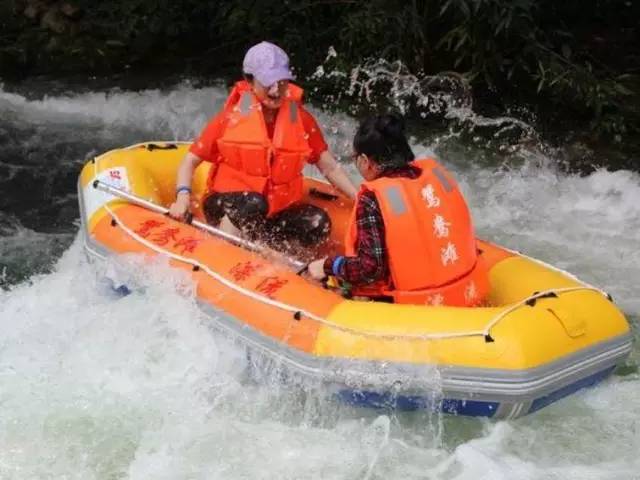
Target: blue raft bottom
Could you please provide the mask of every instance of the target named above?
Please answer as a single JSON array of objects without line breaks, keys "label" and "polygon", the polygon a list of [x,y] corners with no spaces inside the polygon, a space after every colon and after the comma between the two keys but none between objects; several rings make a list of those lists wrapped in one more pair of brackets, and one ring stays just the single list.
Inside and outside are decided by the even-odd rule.
[{"label": "blue raft bottom", "polygon": [[[384,393],[347,389],[341,389],[336,394],[341,401],[354,406],[382,409],[393,409],[405,411],[412,411],[422,409],[430,409],[449,414],[470,416],[493,417],[500,406],[501,402],[482,401],[463,399],[440,399],[423,395],[400,395],[388,392]],[[590,387],[602,381],[612,373],[616,366],[612,366],[581,379],[536,399],[532,402],[527,414],[534,412],[581,389]]]}]

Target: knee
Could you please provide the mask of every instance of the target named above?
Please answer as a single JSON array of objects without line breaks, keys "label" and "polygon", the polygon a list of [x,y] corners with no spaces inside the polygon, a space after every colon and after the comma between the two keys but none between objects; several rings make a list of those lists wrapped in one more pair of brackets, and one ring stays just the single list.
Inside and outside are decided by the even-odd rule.
[{"label": "knee", "polygon": [[243,203],[242,212],[246,217],[266,217],[268,210],[268,205],[266,200],[264,196],[260,194],[251,192],[244,192],[243,195],[242,205]]},{"label": "knee", "polygon": [[214,225],[218,223],[221,219],[224,214],[221,197],[217,194],[211,194],[206,197],[202,203],[202,209],[207,223]]},{"label": "knee", "polygon": [[253,192],[232,193],[229,198],[226,200],[224,210],[233,224],[237,227],[245,231],[255,229],[259,227],[261,223],[265,221],[268,210],[268,206],[264,196]]},{"label": "knee", "polygon": [[306,215],[307,223],[306,221],[307,227],[304,232],[302,232],[300,240],[304,245],[309,246],[319,243],[326,239],[328,237],[331,230],[331,219],[327,212],[320,208],[312,210]]}]

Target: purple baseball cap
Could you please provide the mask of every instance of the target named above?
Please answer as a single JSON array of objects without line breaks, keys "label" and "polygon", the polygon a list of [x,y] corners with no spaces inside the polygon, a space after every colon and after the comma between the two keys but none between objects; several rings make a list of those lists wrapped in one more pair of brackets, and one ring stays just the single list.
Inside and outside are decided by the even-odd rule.
[{"label": "purple baseball cap", "polygon": [[254,76],[263,86],[268,87],[281,80],[290,80],[294,78],[289,67],[289,59],[286,53],[278,46],[269,42],[264,41],[251,47],[246,53],[243,62],[243,72]]}]

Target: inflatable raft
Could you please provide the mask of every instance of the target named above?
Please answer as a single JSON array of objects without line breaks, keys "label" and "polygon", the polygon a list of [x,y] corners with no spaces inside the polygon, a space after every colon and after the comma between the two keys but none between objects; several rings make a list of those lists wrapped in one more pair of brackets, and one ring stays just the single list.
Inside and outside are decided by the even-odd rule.
[{"label": "inflatable raft", "polygon": [[[196,285],[197,302],[214,327],[232,334],[251,349],[293,374],[316,379],[345,401],[361,405],[406,409],[431,408],[454,414],[506,418],[518,417],[537,410],[577,390],[603,380],[628,356],[632,340],[628,322],[606,293],[544,263],[484,241],[478,243],[490,270],[491,291],[486,308],[465,308],[431,305],[401,305],[352,300],[301,275],[289,263],[275,261],[257,251],[254,244],[201,229],[202,211],[194,204],[194,224],[179,223],[162,214],[174,198],[176,169],[189,144],[156,142],[136,145],[103,154],[85,165],[79,178],[78,189],[85,249],[91,258],[102,259],[119,254],[165,255],[175,268],[188,271]],[[327,254],[341,251],[351,201],[338,196],[327,184],[306,178],[306,201],[327,209],[333,221],[332,235],[323,248]],[[203,162],[194,176],[194,199],[203,191],[209,165]]]}]

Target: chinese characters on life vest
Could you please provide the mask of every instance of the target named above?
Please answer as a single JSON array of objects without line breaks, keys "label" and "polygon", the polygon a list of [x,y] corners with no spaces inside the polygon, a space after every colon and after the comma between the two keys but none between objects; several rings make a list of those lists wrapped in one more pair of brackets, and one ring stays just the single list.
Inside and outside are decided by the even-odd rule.
[{"label": "chinese characters on life vest", "polygon": [[427,299],[426,303],[427,305],[436,306],[440,306],[444,304],[444,297],[443,295],[439,293],[434,293],[436,294],[430,295]]},{"label": "chinese characters on life vest", "polygon": [[470,281],[466,288],[465,289],[464,294],[466,302],[470,302],[476,299],[478,295],[477,289],[476,285],[474,281]]},{"label": "chinese characters on life vest", "polygon": [[[447,239],[450,233],[449,228],[453,224],[439,213],[435,213],[433,221],[433,228],[434,236],[439,239]],[[440,258],[443,266],[452,265],[456,263],[459,257],[456,246],[452,241],[448,241],[440,250]],[[437,209],[441,204],[441,199],[438,197],[432,184],[428,184],[420,191],[428,209]]]},{"label": "chinese characters on life vest", "polygon": [[451,223],[446,221],[442,215],[436,213],[433,223],[434,233],[437,238],[445,238],[449,236],[449,226],[451,226]]},{"label": "chinese characters on life vest", "polygon": [[435,193],[433,186],[429,184],[422,189],[422,195],[426,203],[428,208],[435,208],[440,206],[440,199]]},{"label": "chinese characters on life vest", "polygon": [[[459,260],[458,252],[455,244],[449,238],[451,223],[440,213],[435,213],[433,219],[433,233],[435,238],[440,239],[447,242],[440,249],[440,259],[443,266],[453,265]],[[421,191],[423,198],[428,209],[438,209],[441,205],[441,200],[436,193],[432,184],[427,184]],[[464,293],[465,301],[469,303],[473,301],[477,297],[478,293],[476,284],[471,280],[465,288]],[[444,304],[444,295],[437,293],[428,297],[427,302],[428,305],[436,306]]]},{"label": "chinese characters on life vest", "polygon": [[445,266],[455,263],[458,259],[457,251],[455,246],[450,240],[446,246],[441,249],[441,257],[442,265]]}]

